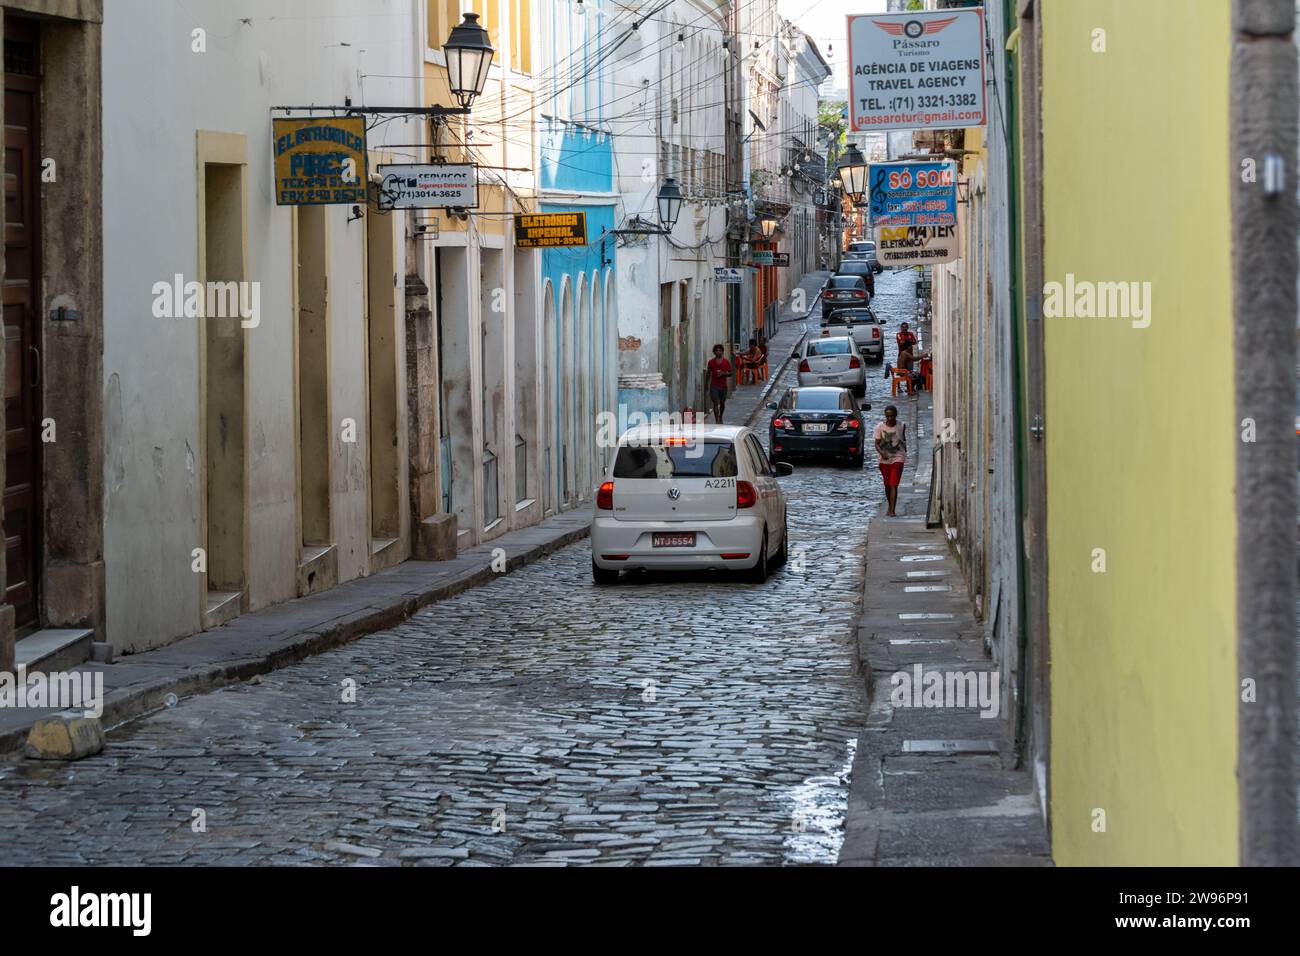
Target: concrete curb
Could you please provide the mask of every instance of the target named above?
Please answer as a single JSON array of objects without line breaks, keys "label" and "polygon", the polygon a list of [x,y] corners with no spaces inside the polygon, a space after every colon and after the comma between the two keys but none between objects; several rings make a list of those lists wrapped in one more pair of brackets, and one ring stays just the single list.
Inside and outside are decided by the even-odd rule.
[{"label": "concrete curb", "polygon": [[[122,688],[106,694],[101,722],[108,731],[134,719],[165,709],[170,694],[178,699],[202,694],[281,668],[399,624],[425,608],[463,592],[498,579],[589,536],[590,523],[575,528],[561,529],[551,538],[507,559],[505,572],[497,573],[488,564],[441,582],[416,595],[396,598],[381,606],[364,606],[323,626],[300,633],[286,644],[277,640],[275,649],[239,660],[191,667],[185,672]],[[40,717],[35,716],[24,726],[0,732],[0,756],[23,750],[30,729]]]}]

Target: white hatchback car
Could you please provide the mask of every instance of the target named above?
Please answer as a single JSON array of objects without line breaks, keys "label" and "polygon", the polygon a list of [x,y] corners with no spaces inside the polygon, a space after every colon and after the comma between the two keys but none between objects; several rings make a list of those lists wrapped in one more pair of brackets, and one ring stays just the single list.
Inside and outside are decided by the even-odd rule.
[{"label": "white hatchback car", "polygon": [[824,335],[819,337],[813,336],[806,338],[801,349],[797,380],[799,386],[835,386],[849,388],[859,397],[865,396],[865,373],[861,353],[851,335]]},{"label": "white hatchback car", "polygon": [[687,570],[705,568],[748,570],[751,580],[763,581],[773,565],[785,562],[788,550],[785,497],[776,478],[793,472],[789,464],[772,465],[759,441],[747,427],[702,424],[673,427],[652,425],[631,429],[621,437],[613,462],[597,492],[591,535],[593,580],[598,584],[614,584],[621,569]]}]

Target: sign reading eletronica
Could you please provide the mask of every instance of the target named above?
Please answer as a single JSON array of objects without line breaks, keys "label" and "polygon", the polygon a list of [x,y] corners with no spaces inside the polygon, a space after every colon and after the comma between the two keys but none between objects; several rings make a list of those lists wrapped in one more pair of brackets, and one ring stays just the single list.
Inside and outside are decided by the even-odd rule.
[{"label": "sign reading eletronica", "polygon": [[951,262],[960,257],[960,240],[957,226],[902,226],[898,227],[877,227],[874,232],[878,262],[885,267],[898,267]]},{"label": "sign reading eletronica", "polygon": [[949,226],[956,225],[956,167],[951,162],[907,162],[872,164],[869,169],[868,192],[870,219],[873,227]]},{"label": "sign reading eletronica", "polygon": [[985,124],[984,67],[984,24],[982,7],[874,15],[848,16],[848,41],[850,61],[849,102],[852,131],[967,127]]}]

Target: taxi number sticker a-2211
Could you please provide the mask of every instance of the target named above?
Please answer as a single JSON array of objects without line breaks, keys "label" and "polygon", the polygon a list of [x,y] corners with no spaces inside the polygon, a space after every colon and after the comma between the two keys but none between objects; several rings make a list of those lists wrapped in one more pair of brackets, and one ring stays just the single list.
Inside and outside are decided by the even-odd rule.
[{"label": "taxi number sticker a-2211", "polygon": [[735,478],[720,478],[718,479],[707,479],[705,483],[705,489],[722,488],[735,487]]}]

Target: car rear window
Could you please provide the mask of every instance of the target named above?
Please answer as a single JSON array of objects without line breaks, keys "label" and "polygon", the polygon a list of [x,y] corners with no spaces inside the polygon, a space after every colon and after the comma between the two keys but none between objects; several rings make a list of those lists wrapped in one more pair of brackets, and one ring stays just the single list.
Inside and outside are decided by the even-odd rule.
[{"label": "car rear window", "polygon": [[836,276],[831,281],[831,288],[842,289],[840,288],[855,289],[860,288],[861,280],[855,276]]},{"label": "car rear window", "polygon": [[649,479],[703,477],[736,477],[738,473],[735,448],[730,441],[706,441],[683,445],[663,445],[659,444],[625,445],[619,449],[614,466],[613,477],[627,479]]},{"label": "car rear window", "polygon": [[828,320],[828,324],[850,324],[854,322],[861,322],[870,321],[871,317],[870,313],[865,311],[851,311],[843,310],[832,313]]},{"label": "car rear window", "polygon": [[847,339],[837,339],[815,340],[809,342],[807,355],[829,355],[844,354],[850,352],[850,347]]},{"label": "car rear window", "polygon": [[792,405],[793,409],[810,411],[845,409],[851,407],[848,402],[848,394],[841,390],[821,390],[817,391],[799,390],[794,390]]},{"label": "car rear window", "polygon": [[844,260],[841,264],[840,273],[850,273],[865,272],[868,267],[868,263],[864,260],[852,259],[854,260]]}]

